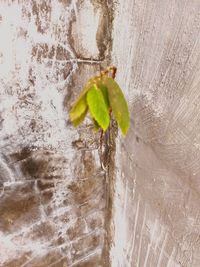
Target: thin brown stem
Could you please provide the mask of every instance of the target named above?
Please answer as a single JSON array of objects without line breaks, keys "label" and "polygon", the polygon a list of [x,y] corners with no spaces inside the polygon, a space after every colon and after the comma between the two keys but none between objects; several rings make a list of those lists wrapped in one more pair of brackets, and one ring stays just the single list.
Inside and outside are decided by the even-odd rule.
[{"label": "thin brown stem", "polygon": [[116,76],[117,68],[115,66],[111,66],[113,67],[110,67],[112,72],[112,77],[114,80]]},{"label": "thin brown stem", "polygon": [[[108,134],[109,136],[108,132],[109,130],[110,132],[111,125],[110,125],[108,130],[105,134],[105,136],[104,135],[104,133],[102,129],[101,128],[100,139],[100,156],[101,166],[103,170],[106,170],[106,168],[104,164],[104,155],[105,151],[103,151],[103,141],[104,137],[106,136],[107,136],[106,140],[108,140]],[[98,78],[96,79],[101,78],[105,75],[109,75],[109,73],[114,80],[116,76],[117,68],[114,66],[109,66],[109,67],[102,71],[100,71],[100,75],[95,77]],[[110,107],[109,111],[109,115],[111,121],[112,119],[112,110]],[[109,145],[107,143],[106,145],[107,149],[109,149]]]}]

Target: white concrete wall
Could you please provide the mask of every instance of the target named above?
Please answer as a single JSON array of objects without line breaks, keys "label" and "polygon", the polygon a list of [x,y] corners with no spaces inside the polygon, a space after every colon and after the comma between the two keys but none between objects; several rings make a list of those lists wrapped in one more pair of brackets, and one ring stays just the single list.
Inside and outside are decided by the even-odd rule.
[{"label": "white concrete wall", "polygon": [[158,0],[154,1],[133,1],[120,1],[115,16],[113,40],[113,63],[118,66],[118,80],[126,94],[131,111],[131,127],[127,138],[119,137],[116,154],[116,180],[113,224],[115,228],[115,236],[112,249],[113,266],[119,267],[176,267],[200,267],[200,141],[199,126],[200,106],[199,102],[200,62],[200,2],[195,0],[189,1]]}]

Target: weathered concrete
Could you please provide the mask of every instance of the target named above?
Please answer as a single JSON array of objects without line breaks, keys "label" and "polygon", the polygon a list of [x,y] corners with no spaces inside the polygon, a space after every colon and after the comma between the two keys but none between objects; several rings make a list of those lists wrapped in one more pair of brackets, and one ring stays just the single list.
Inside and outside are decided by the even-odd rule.
[{"label": "weathered concrete", "polygon": [[[199,177],[200,173],[199,97],[200,43],[200,0],[185,1],[181,0],[129,0],[125,1],[73,0],[40,0],[16,1],[5,0],[0,3],[0,201],[0,267],[68,267],[72,266],[97,267],[152,267],[200,267],[200,219],[199,215],[200,189]],[[73,129],[69,122],[68,112],[72,103],[80,91],[85,81],[103,67],[111,62],[118,67],[117,80],[124,90],[131,110],[131,128],[127,137],[123,138],[120,134],[117,140],[116,161],[114,167],[115,137],[115,125],[106,137],[104,162],[107,172],[102,171],[100,164],[99,149],[99,136],[93,133],[89,118],[79,129]],[[110,263],[108,258],[110,244],[111,248]]]},{"label": "weathered concrete", "polygon": [[107,65],[110,58],[112,9],[107,7],[106,1],[40,1],[7,1],[0,2],[0,69],[0,146],[1,150],[0,159],[0,266],[6,267],[73,266],[108,266],[108,248],[106,235],[107,221],[107,190],[105,181],[106,177],[100,166],[99,153],[99,136],[93,134],[90,119],[78,129],[73,129],[69,122],[68,113],[70,106],[82,88],[83,84],[103,66]]},{"label": "weathered concrete", "polygon": [[200,106],[199,102],[200,62],[200,4],[199,0],[185,1],[179,0],[129,1],[120,1],[115,19],[113,51],[114,62],[118,67],[118,80],[125,91],[131,110],[132,124],[127,139],[120,138],[118,144],[116,153],[117,157],[116,167],[115,210],[113,221],[115,232],[112,252],[113,258],[113,266],[150,267],[200,267],[200,144],[199,125]]}]

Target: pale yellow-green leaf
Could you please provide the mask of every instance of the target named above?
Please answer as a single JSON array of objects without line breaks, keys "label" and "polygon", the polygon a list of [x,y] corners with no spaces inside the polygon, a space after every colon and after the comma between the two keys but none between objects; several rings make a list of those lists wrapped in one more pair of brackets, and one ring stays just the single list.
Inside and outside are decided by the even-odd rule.
[{"label": "pale yellow-green leaf", "polygon": [[82,120],[84,120],[88,110],[88,108],[87,108],[84,113],[81,114],[77,119],[73,120],[72,121],[73,126],[76,127],[82,122],[84,121]]},{"label": "pale yellow-green leaf", "polygon": [[[91,78],[86,84],[80,93],[79,97],[78,98],[73,105],[70,111],[70,118],[72,122],[72,123],[77,120],[78,122],[79,117],[84,117],[82,115],[86,112],[87,108],[86,94],[90,88],[93,83],[95,82],[94,78]],[[80,121],[82,121],[81,118],[80,119]]]},{"label": "pale yellow-green leaf", "polygon": [[130,122],[130,118],[129,113],[128,106],[122,91],[118,84],[115,81],[115,80],[107,76],[103,76],[102,81],[104,85],[108,88],[108,93],[109,101],[110,105],[115,117],[117,122],[119,125],[121,129],[123,134],[126,135],[129,128]]},{"label": "pale yellow-green leaf", "polygon": [[101,80],[98,80],[97,83],[98,88],[100,89],[103,95],[105,103],[107,107],[108,109],[110,105],[109,103],[108,90],[108,89],[102,82]]},{"label": "pale yellow-green leaf", "polygon": [[75,121],[76,120],[83,114],[84,114],[87,109],[87,104],[86,97],[84,94],[82,97],[78,99],[78,100],[73,106],[70,112],[70,117],[71,121]]},{"label": "pale yellow-green leaf", "polygon": [[97,122],[101,128],[105,131],[108,128],[110,120],[109,115],[108,109],[105,103],[103,95],[100,89],[95,85],[93,85],[89,90],[87,93],[87,100],[88,106],[92,116]]}]

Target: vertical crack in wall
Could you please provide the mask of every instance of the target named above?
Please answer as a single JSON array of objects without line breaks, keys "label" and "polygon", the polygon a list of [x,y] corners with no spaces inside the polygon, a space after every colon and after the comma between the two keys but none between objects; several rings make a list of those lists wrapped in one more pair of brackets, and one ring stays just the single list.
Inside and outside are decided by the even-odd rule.
[{"label": "vertical crack in wall", "polygon": [[[77,15],[73,17],[73,19],[71,22],[69,30],[69,36],[73,51],[77,58],[81,59],[83,62],[94,65],[94,70],[96,70],[95,65],[101,70],[112,64],[111,60],[112,42],[112,26],[114,15],[114,5],[112,1],[104,1],[92,0],[91,2],[94,7],[94,12],[99,16],[99,20],[96,35],[96,43],[98,50],[98,54],[92,58],[87,58],[87,50],[85,50],[84,46],[78,42],[79,38],[79,29],[78,25],[83,21],[81,19],[84,14],[80,15],[78,14],[84,9],[85,2],[83,1],[77,4]],[[104,197],[106,201],[106,205],[105,218],[104,228],[106,232],[105,244],[102,257],[102,264],[107,267],[111,266],[110,259],[110,247],[113,234],[112,233],[111,226],[112,208],[114,181],[115,151],[116,149],[115,145],[115,141],[117,133],[117,127],[114,121],[112,121],[112,126],[105,135],[104,140],[104,149],[102,161],[106,168],[104,175],[105,186],[104,184],[105,192]],[[79,133],[79,137],[74,143],[74,145],[81,147],[85,149],[84,139],[86,136],[81,130]],[[85,80],[85,76],[88,76],[82,74],[82,71],[74,75],[74,78],[72,75],[71,85],[77,84],[77,82],[83,78]],[[70,91],[68,89],[68,94],[66,98],[67,102],[70,103],[74,93],[69,94]],[[82,62],[78,62],[78,69],[83,70]],[[96,141],[97,147],[99,142],[99,141],[98,137]],[[86,160],[85,162],[85,168],[88,168]],[[90,48],[90,44],[88,42],[88,49]],[[90,3],[87,3],[87,8]],[[99,157],[101,161],[101,154]]]},{"label": "vertical crack in wall", "polygon": [[[104,150],[102,160],[100,154],[100,159],[105,167],[105,186],[106,208],[105,228],[106,232],[106,241],[103,256],[105,259],[104,263],[106,267],[111,266],[110,255],[110,251],[113,235],[113,230],[111,226],[113,210],[114,185],[115,181],[115,165],[116,139],[118,131],[117,125],[113,119],[111,121],[111,125],[105,134],[103,141]],[[112,64],[111,60],[112,48],[112,34],[114,14],[114,2],[105,0],[105,1],[92,0],[92,2],[97,9],[101,5],[102,11],[100,18],[100,22],[97,33],[96,38],[98,48],[99,52],[99,59],[102,60],[101,67],[102,69]]]},{"label": "vertical crack in wall", "polygon": [[106,208],[107,206],[105,225],[106,233],[107,237],[104,252],[105,257],[107,265],[105,266],[112,266],[112,264],[110,260],[110,251],[112,243],[113,237],[113,233],[114,229],[112,227],[111,222],[112,224],[113,208],[114,191],[115,177],[115,163],[116,143],[116,139],[118,132],[118,127],[115,121],[112,118],[111,123],[111,125],[107,131],[105,135],[104,142],[103,165],[105,166],[106,170],[105,174],[106,180]]}]

